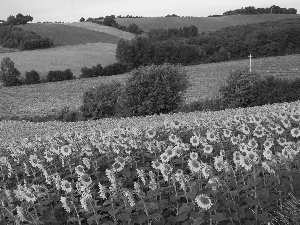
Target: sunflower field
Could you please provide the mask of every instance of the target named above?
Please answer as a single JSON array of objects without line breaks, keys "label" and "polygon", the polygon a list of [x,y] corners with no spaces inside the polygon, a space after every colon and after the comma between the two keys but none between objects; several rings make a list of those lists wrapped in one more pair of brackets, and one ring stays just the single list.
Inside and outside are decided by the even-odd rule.
[{"label": "sunflower field", "polygon": [[296,224],[299,219],[300,172],[300,102],[285,104],[276,104],[250,108],[221,111],[206,117],[183,114],[177,117],[171,116],[160,122],[143,122],[143,126],[132,126],[114,125],[114,129],[93,128],[88,132],[71,130],[0,143],[0,224],[148,224],[187,224],[239,224]]}]

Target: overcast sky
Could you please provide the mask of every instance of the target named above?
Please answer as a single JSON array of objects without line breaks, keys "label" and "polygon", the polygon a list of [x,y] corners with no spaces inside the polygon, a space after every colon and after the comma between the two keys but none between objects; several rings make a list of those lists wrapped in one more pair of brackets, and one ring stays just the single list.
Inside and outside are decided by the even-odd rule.
[{"label": "overcast sky", "polygon": [[9,15],[15,15],[20,12],[24,15],[30,15],[34,18],[33,22],[55,21],[72,22],[77,22],[82,17],[86,18],[91,17],[93,18],[101,16],[112,15],[120,15],[125,16],[127,15],[151,17],[156,16],[165,16],[168,14],[175,14],[181,16],[186,16],[205,17],[216,14],[221,14],[226,11],[240,8],[242,7],[253,6],[257,8],[263,7],[264,8],[274,5],[287,8],[296,8],[299,15],[300,11],[300,0],[244,0],[172,0],[0,0],[0,19],[6,20]]}]

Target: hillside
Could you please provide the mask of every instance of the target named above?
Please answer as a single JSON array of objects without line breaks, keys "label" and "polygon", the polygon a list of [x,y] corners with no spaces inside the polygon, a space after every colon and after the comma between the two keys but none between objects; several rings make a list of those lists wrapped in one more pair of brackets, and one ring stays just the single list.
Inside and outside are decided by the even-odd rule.
[{"label": "hillside", "polygon": [[275,20],[278,20],[286,18],[299,18],[300,15],[296,14],[262,14],[260,15],[240,15],[217,17],[159,17],[137,18],[116,18],[116,22],[123,26],[127,26],[132,23],[134,23],[142,29],[147,32],[151,29],[157,29],[161,28],[165,29],[172,28],[177,28],[194,25],[198,28],[198,32],[200,33],[204,31],[215,31],[226,27],[245,24],[250,23],[256,23]]},{"label": "hillside", "polygon": [[[101,83],[111,82],[113,80],[124,82],[128,74],[114,76],[91,78],[68,81],[33,85],[8,88],[4,87],[0,89],[0,116],[6,116],[17,115],[21,116],[30,115],[40,115],[40,116],[52,114],[65,106],[71,106],[77,108],[81,105],[82,97],[83,93],[89,88]],[[249,60],[243,60],[239,61],[233,61],[218,63],[205,64],[185,67],[187,71],[191,85],[188,90],[186,96],[186,103],[197,99],[213,97],[218,94],[218,87],[225,82],[231,70],[249,65]],[[300,77],[300,66],[299,68],[300,55],[292,55],[288,56],[272,57],[265,58],[253,59],[252,65],[252,69],[262,74],[266,75],[270,74],[287,78]]]},{"label": "hillside", "polygon": [[97,43],[101,42],[104,43],[117,44],[119,37],[114,36],[110,34],[103,32],[96,31],[79,27],[65,25],[61,24],[41,23],[30,23],[32,24],[20,25],[16,26],[26,30],[32,31],[43,37],[47,37],[52,39],[54,43],[54,46],[76,45],[80,44],[93,43]]},{"label": "hillside", "polygon": [[15,66],[21,73],[23,77],[26,71],[36,70],[39,73],[41,77],[45,77],[50,70],[64,70],[69,68],[73,72],[76,77],[79,77],[81,68],[85,66],[90,67],[100,63],[103,67],[116,62],[115,53],[117,45],[116,44],[104,43],[98,42],[100,43],[90,43],[78,45],[69,46],[59,46],[54,48],[37,50],[26,51],[22,51],[3,53],[0,54],[0,60],[5,57],[9,57],[15,64]]}]

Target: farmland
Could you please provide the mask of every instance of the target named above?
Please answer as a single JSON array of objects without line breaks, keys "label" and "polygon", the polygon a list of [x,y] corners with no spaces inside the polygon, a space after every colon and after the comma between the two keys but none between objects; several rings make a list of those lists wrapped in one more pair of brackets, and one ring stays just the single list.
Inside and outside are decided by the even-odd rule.
[{"label": "farmland", "polygon": [[194,25],[198,28],[198,33],[210,31],[215,31],[226,27],[240,25],[250,23],[256,23],[282,19],[287,18],[299,18],[299,15],[295,14],[263,14],[261,15],[240,15],[217,17],[159,17],[137,18],[116,18],[116,22],[123,26],[127,26],[133,22],[146,32],[152,29],[157,29],[161,28],[165,29],[172,28],[177,28]]},{"label": "farmland", "polygon": [[[123,31],[117,32],[109,32],[103,28],[103,30],[99,29],[98,30],[88,29],[84,26],[78,27],[80,26],[69,26],[69,24],[56,24],[48,23],[50,24],[35,23],[31,23],[33,24],[19,25],[17,26],[23,29],[23,30],[27,30],[32,31],[38,34],[43,37],[47,37],[52,39],[54,43],[54,47],[55,46],[76,45],[90,43],[100,43],[98,42],[104,43],[117,44],[119,37],[117,36],[121,36],[122,38],[126,37],[126,32],[121,32]],[[112,28],[109,30],[117,30]]]},{"label": "farmland", "polygon": [[116,62],[115,55],[117,41],[121,38],[130,39],[134,37],[134,35],[130,33],[118,30],[114,28],[102,26],[90,23],[74,23],[70,24],[34,24],[18,25],[23,29],[33,31],[39,34],[39,35],[52,38],[56,47],[48,49],[44,49],[28,51],[15,51],[11,52],[5,49],[0,49],[0,58],[9,57],[13,60],[17,69],[24,75],[26,71],[36,70],[43,79],[50,70],[64,70],[70,68],[76,77],[79,77],[81,68],[85,66],[90,67],[99,64],[106,66]]},{"label": "farmland", "polygon": [[[80,79],[76,80],[32,85],[26,86],[3,88],[0,89],[0,100],[2,107],[0,115],[2,116],[17,115],[21,116],[28,115],[47,115],[52,114],[61,109],[65,106],[69,106],[77,108],[80,106],[83,94],[87,89],[101,83],[107,83],[115,80],[124,83],[129,74],[125,74],[115,76]],[[191,85],[186,94],[186,102],[190,102],[196,99],[210,98],[218,95],[218,87],[224,83],[231,70],[249,65],[249,60],[242,60],[240,61],[235,61],[189,66],[185,66]],[[299,65],[300,55],[292,55],[288,56],[272,57],[265,58],[253,59],[253,70],[266,75],[270,74],[287,78],[300,77],[300,70]]]},{"label": "farmland", "polygon": [[[295,102],[225,110],[214,112],[200,112],[165,114],[142,117],[118,118],[107,118],[95,121],[33,123],[24,121],[0,121],[0,155],[1,177],[0,193],[2,204],[0,215],[1,224],[23,223],[34,224],[50,223],[61,224],[75,223],[82,224],[144,224],[271,224],[281,223],[283,219],[289,219],[293,225],[299,221],[299,207],[300,135],[300,101]],[[65,106],[77,108],[81,105],[83,93],[89,88],[115,80],[124,83],[130,73],[113,76],[78,79],[67,81],[10,87],[0,87],[0,117],[13,116],[43,116],[54,114]],[[100,63],[105,66],[115,61],[115,44],[101,42],[76,44],[76,38],[70,41],[74,44],[66,45],[62,42],[64,38],[60,37],[62,46],[42,50],[6,53],[1,53],[0,57],[9,56],[21,72],[35,69],[44,77],[49,70],[62,70],[70,68],[78,78],[82,66],[90,67]],[[187,72],[190,85],[185,97],[185,102],[218,96],[218,87],[223,84],[231,71],[249,65],[249,58],[244,60],[188,66],[183,67]],[[291,79],[300,77],[300,54],[274,57],[256,58],[252,59],[252,70],[263,75],[272,75]],[[98,25],[73,23],[74,29],[85,27],[94,32],[102,32]],[[106,32],[120,39],[123,34],[109,28]],[[298,210],[294,213],[291,207]]]}]

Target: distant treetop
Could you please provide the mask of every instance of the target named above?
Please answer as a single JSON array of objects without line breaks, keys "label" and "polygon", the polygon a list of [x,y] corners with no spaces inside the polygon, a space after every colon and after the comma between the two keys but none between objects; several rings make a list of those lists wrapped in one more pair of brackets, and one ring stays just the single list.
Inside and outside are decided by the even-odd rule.
[{"label": "distant treetop", "polygon": [[233,15],[244,14],[242,15],[248,14],[246,15],[253,14],[297,14],[297,10],[294,8],[281,8],[278,6],[272,5],[274,6],[272,6],[268,8],[256,8],[253,6],[251,6],[239,9],[227,11],[223,13],[224,16]]},{"label": "distant treetop", "polygon": [[31,15],[24,16],[20,13],[19,13],[15,16],[10,15],[7,19],[6,24],[9,25],[27,24],[28,22],[33,20],[33,17],[29,16]]}]

